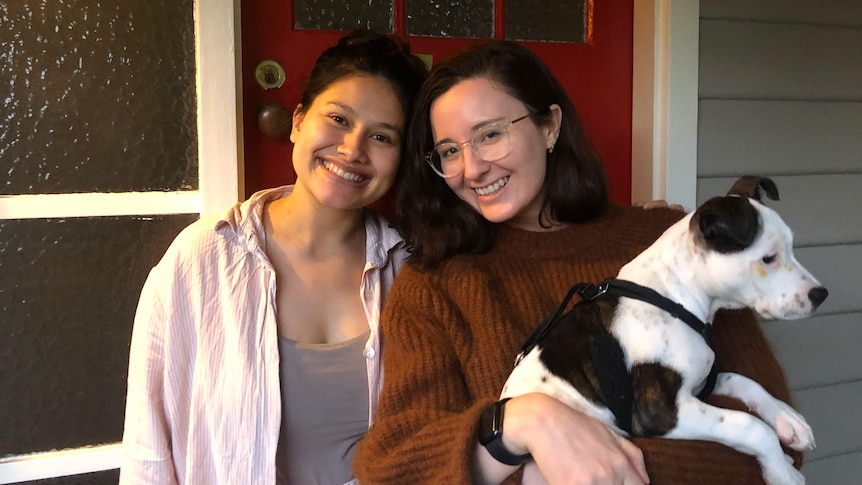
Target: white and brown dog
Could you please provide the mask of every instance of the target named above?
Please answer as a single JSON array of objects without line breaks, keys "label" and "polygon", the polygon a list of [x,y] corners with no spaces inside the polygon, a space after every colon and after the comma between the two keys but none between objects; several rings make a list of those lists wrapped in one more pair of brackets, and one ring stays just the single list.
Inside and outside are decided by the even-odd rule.
[{"label": "white and brown dog", "polygon": [[[777,200],[777,190],[770,178],[742,177],[726,196],[713,198],[672,226],[651,246],[622,268],[617,277],[595,285],[575,286],[556,314],[545,320],[524,347],[502,393],[501,399],[531,392],[544,392],[607,424],[623,434],[718,441],[757,458],[769,485],[803,484],[805,480],[782,451],[781,442],[797,451],[814,446],[813,433],[803,417],[788,405],[776,399],[753,380],[735,373],[714,373],[714,353],[709,344],[710,323],[718,309],[749,307],[769,319],[795,319],[808,316],[824,301],[829,292],[794,258],[791,231],[776,212],[760,203],[761,194]],[[738,398],[761,417],[711,406],[697,398],[704,391]],[[569,299],[576,290],[585,300],[565,312]]]}]

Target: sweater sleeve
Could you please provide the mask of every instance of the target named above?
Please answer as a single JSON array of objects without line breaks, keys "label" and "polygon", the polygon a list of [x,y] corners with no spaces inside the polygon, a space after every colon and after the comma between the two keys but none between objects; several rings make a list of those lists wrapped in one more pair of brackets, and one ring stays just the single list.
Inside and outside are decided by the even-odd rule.
[{"label": "sweater sleeve", "polygon": [[493,402],[493,398],[474,401],[462,371],[458,356],[451,343],[452,336],[437,322],[457,322],[458,317],[449,305],[441,305],[442,295],[413,273],[407,265],[396,279],[381,319],[385,368],[384,383],[375,424],[360,443],[354,462],[354,471],[360,483],[387,484],[470,484],[472,456],[477,440],[477,423],[482,409]]}]

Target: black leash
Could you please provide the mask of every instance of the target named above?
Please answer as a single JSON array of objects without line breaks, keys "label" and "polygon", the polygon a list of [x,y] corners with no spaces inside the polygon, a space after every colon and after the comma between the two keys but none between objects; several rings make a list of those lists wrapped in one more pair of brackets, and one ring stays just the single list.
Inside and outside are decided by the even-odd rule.
[{"label": "black leash", "polygon": [[558,320],[564,310],[568,307],[571,300],[577,292],[583,301],[592,301],[604,292],[600,292],[599,288],[591,283],[579,283],[572,286],[565,296],[562,302],[553,314],[549,315],[534,331],[521,347],[521,349],[515,360],[514,365],[517,366],[520,362],[539,342]]},{"label": "black leash", "polygon": [[[542,339],[559,320],[575,294],[579,295],[582,301],[592,301],[605,294],[636,299],[656,306],[685,323],[702,337],[711,349],[712,326],[702,321],[678,303],[667,298],[650,288],[625,280],[614,278],[607,278],[597,285],[590,283],[579,283],[572,286],[557,309],[543,321],[523,344],[515,360],[516,366]],[[595,341],[590,342],[592,356],[605,398],[608,406],[617,418],[618,424],[627,431],[631,432],[631,399],[630,378],[628,388],[620,388],[619,373],[629,374],[623,364],[623,354],[618,342],[609,334],[599,336]],[[698,397],[703,398],[712,393],[717,379],[717,366],[715,360]],[[610,368],[615,368],[602,375],[600,369]]]}]

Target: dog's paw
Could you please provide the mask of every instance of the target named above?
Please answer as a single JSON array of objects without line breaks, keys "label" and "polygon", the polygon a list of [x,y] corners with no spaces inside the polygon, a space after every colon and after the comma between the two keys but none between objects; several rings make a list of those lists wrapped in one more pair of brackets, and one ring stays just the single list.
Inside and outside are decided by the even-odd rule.
[{"label": "dog's paw", "polygon": [[783,458],[770,464],[763,464],[763,474],[765,482],[769,485],[805,485],[806,481],[804,475],[792,465],[792,459],[788,460]]},{"label": "dog's paw", "polygon": [[801,451],[807,449],[812,449],[816,446],[813,431],[806,421],[803,416],[788,406],[780,412],[776,415],[775,430],[781,443],[795,450]]}]

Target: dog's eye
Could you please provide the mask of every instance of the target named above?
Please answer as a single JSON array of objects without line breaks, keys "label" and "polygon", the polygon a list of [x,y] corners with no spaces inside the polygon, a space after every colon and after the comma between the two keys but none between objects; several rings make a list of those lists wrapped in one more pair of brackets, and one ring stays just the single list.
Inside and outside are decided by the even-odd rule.
[{"label": "dog's eye", "polygon": [[773,263],[776,259],[776,254],[771,254],[773,255],[768,255],[763,257],[762,260],[763,263],[768,265],[769,264]]}]

